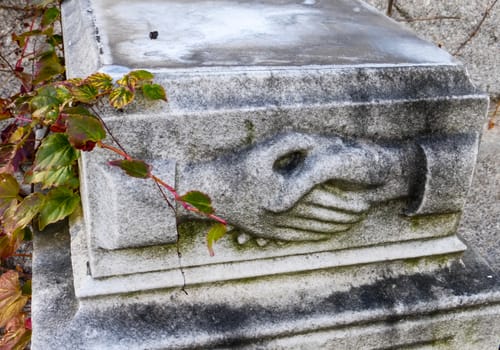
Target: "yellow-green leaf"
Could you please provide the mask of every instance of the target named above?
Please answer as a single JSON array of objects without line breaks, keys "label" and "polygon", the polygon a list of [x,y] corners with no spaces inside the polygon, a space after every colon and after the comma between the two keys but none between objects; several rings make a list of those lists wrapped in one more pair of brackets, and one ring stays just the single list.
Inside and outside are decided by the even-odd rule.
[{"label": "yellow-green leaf", "polygon": [[124,107],[132,102],[134,98],[134,93],[127,87],[121,86],[111,91],[109,98],[111,104],[114,108],[119,109],[124,108]]},{"label": "yellow-green leaf", "polygon": [[45,170],[33,171],[28,171],[25,175],[24,179],[25,183],[42,183],[42,189],[50,188],[56,186],[64,186],[72,188],[77,188],[79,185],[79,181],[75,169],[74,165],[67,166],[56,168],[50,168]]},{"label": "yellow-green leaf", "polygon": [[12,202],[17,202],[19,193],[20,187],[16,179],[12,175],[5,173],[1,173],[0,176],[0,216],[2,216],[5,210],[10,207]]},{"label": "yellow-green leaf", "polygon": [[54,168],[58,168],[74,164],[74,162],[78,159],[80,154],[79,151],[73,148],[70,143],[67,136],[61,133],[56,133],[50,135],[42,141],[35,158],[35,162],[33,170],[36,171]]},{"label": "yellow-green leaf", "polygon": [[84,80],[92,86],[101,92],[110,92],[113,87],[113,80],[111,76],[107,74],[99,72],[98,72],[91,75]]},{"label": "yellow-green leaf", "polygon": [[39,193],[33,193],[23,199],[16,207],[10,207],[4,214],[4,229],[9,233],[11,233],[18,229],[22,229],[30,223],[33,219],[39,212],[43,204],[44,200],[43,194]]},{"label": "yellow-green leaf", "polygon": [[207,245],[209,252],[210,256],[214,256],[213,244],[225,235],[227,231],[227,226],[221,223],[214,223],[207,234]]},{"label": "yellow-green leaf", "polygon": [[96,101],[98,95],[98,91],[94,86],[85,84],[83,85],[77,86],[72,89],[73,96],[75,100],[83,103],[90,104]]}]

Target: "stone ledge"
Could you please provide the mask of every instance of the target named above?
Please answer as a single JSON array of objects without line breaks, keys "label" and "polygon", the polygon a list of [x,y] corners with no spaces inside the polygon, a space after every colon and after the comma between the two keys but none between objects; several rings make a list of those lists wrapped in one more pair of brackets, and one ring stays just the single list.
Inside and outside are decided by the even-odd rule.
[{"label": "stone ledge", "polygon": [[[33,349],[61,348],[61,343],[72,349],[184,349],[193,348],[298,349],[343,345],[346,349],[356,345],[361,349],[392,349],[398,344],[421,346],[425,350],[435,343],[444,343],[447,349],[483,349],[492,348],[500,331],[500,279],[479,257],[468,251],[462,259],[430,272],[401,275],[402,266],[414,267],[415,271],[423,271],[423,260],[395,262],[384,265],[370,264],[347,269],[325,270],[313,274],[285,276],[188,287],[186,296],[180,289],[161,290],[146,293],[77,300],[72,292],[72,274],[69,250],[70,238],[66,227],[59,227],[35,238],[34,277],[34,289],[42,292],[35,294],[33,302],[34,322],[38,325],[33,334]],[[230,296],[233,301],[230,305],[225,302]],[[315,284],[307,282],[314,278]]]}]

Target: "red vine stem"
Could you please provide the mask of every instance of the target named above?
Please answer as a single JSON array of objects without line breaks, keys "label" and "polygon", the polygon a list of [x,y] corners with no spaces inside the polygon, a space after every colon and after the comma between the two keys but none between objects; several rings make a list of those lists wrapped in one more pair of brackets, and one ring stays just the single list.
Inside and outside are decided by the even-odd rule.
[{"label": "red vine stem", "polygon": [[[186,210],[205,216],[214,220],[224,225],[227,225],[227,221],[213,214],[204,213],[197,208],[191,205],[184,201],[174,188],[159,178],[152,174],[148,176],[159,185],[167,189],[174,197],[175,201],[179,202]],[[98,140],[97,144],[100,148],[107,149],[121,156],[127,160],[132,160],[132,158],[124,151],[113,146],[104,143]]]},{"label": "red vine stem", "polygon": [[[27,49],[30,37],[28,36],[26,39],[25,43],[24,43],[21,55],[17,61],[15,66],[16,70],[17,70],[22,67],[22,63],[24,58],[25,58],[25,54]],[[32,31],[36,21],[37,17],[35,16],[34,15],[30,26],[30,32]]]},{"label": "red vine stem", "polygon": [[201,212],[200,210],[192,206],[185,202],[175,189],[157,177],[151,174],[150,177],[158,184],[159,184],[164,187],[170,192],[171,192],[174,197],[174,199],[182,205],[186,210],[200,214],[208,217],[224,225],[227,225],[227,221],[213,214],[209,214]]},{"label": "red vine stem", "polygon": [[100,148],[107,149],[117,154],[118,154],[128,160],[129,160],[133,159],[124,151],[113,146],[103,143],[100,141],[98,141],[97,144]]}]

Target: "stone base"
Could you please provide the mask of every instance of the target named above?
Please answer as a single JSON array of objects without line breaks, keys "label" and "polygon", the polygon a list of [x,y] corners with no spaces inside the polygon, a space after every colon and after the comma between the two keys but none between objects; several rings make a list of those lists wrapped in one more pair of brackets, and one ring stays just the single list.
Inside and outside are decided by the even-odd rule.
[{"label": "stone base", "polygon": [[76,299],[74,292],[70,254],[70,236],[66,226],[58,226],[36,237],[33,267],[33,349],[235,349],[468,349],[497,349],[500,341],[500,281],[497,274],[470,250],[454,261],[438,257],[351,266],[296,274],[191,286],[184,293],[179,287],[145,292]]}]

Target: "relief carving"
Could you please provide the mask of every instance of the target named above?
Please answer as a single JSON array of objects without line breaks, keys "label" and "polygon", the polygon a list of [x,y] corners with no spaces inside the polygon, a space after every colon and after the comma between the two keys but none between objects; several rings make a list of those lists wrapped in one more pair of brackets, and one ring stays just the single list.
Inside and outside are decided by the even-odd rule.
[{"label": "relief carving", "polygon": [[191,189],[201,190],[211,197],[218,214],[240,231],[256,237],[281,241],[313,241],[331,238],[335,233],[347,231],[363,220],[372,206],[392,200],[406,198],[408,203],[405,215],[415,215],[454,212],[460,211],[471,177],[477,149],[477,135],[459,135],[417,139],[410,142],[383,144],[365,140],[352,140],[334,136],[313,135],[294,132],[276,136],[237,153],[225,155],[212,161],[189,164],[180,170],[179,188],[181,192]]}]

